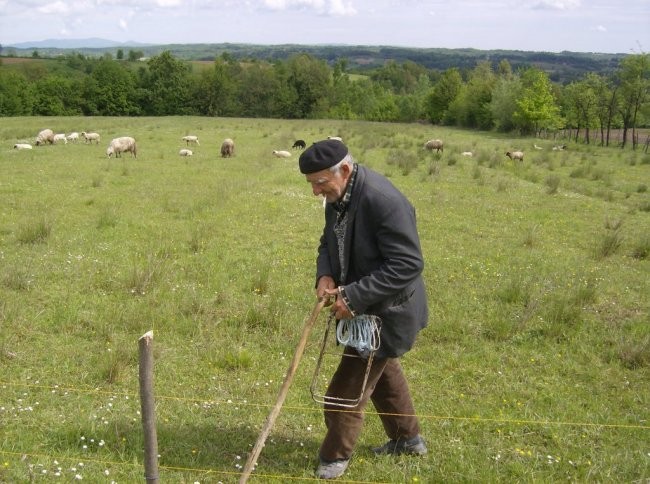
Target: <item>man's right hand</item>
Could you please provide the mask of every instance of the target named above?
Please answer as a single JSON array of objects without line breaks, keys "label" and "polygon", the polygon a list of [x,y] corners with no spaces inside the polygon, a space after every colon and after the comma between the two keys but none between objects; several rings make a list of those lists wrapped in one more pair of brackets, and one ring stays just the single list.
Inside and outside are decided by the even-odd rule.
[{"label": "man's right hand", "polygon": [[318,281],[316,289],[316,294],[318,298],[328,298],[327,303],[324,305],[329,306],[333,303],[333,299],[331,297],[331,291],[336,289],[336,284],[334,280],[331,276],[322,276]]}]

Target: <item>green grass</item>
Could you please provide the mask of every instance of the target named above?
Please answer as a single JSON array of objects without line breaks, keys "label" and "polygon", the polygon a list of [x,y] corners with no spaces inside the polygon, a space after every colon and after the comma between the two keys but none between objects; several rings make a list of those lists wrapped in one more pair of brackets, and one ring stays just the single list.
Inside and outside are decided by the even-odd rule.
[{"label": "green grass", "polygon": [[[138,337],[154,329],[156,407],[161,479],[168,482],[235,482],[275,400],[304,323],[314,303],[314,261],[322,224],[322,205],[297,170],[297,157],[278,161],[270,152],[290,148],[295,138],[310,142],[340,133],[358,160],[389,177],[415,204],[426,266],[431,321],[403,361],[430,453],[424,458],[373,458],[370,448],[386,440],[378,418],[370,411],[346,479],[381,482],[634,482],[650,478],[650,320],[648,246],[650,194],[646,189],[650,165],[630,150],[570,145],[568,151],[535,153],[516,165],[502,154],[512,146],[532,146],[533,140],[414,124],[175,117],[155,118],[4,118],[0,127],[0,368],[0,482],[73,480],[76,474],[91,482],[135,482],[142,481],[143,443],[138,392]],[[310,481],[324,429],[321,412],[308,391],[324,328],[324,317],[313,333],[284,406],[266,443],[251,482]],[[101,145],[67,144],[15,152],[13,143],[30,140],[45,126],[58,132],[99,131]],[[138,158],[106,159],[105,148],[111,138],[131,134],[138,142]],[[182,136],[191,133],[202,139],[191,158],[178,157]],[[423,142],[433,137],[445,140],[445,154],[433,155],[422,150]],[[236,157],[222,160],[218,147],[226,136],[236,140]],[[470,148],[477,153],[472,159],[456,155]],[[334,368],[330,363],[323,368],[325,378]]]}]

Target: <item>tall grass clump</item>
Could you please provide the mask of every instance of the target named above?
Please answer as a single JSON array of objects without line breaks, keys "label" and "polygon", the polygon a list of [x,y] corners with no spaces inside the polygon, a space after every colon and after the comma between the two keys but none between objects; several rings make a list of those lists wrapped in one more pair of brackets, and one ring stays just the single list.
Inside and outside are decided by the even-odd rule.
[{"label": "tall grass clump", "polygon": [[546,192],[549,194],[556,194],[558,191],[560,184],[561,180],[559,176],[557,175],[551,175],[546,178],[545,183],[547,187]]},{"label": "tall grass clump", "polygon": [[48,220],[44,218],[27,223],[19,228],[17,236],[17,240],[22,244],[34,244],[41,243],[48,239],[52,231],[52,223]]},{"label": "tall grass clump", "polygon": [[633,258],[643,260],[647,260],[650,253],[650,234],[642,234],[633,245],[631,254]]},{"label": "tall grass clump", "polygon": [[621,246],[623,241],[623,237],[620,230],[611,230],[600,237],[596,244],[594,251],[596,259],[603,259],[615,254]]},{"label": "tall grass clump", "polygon": [[538,237],[539,225],[535,224],[529,227],[528,227],[524,234],[523,243],[524,246],[530,248],[534,247],[536,245]]},{"label": "tall grass clump", "polygon": [[632,338],[626,338],[623,342],[619,344],[618,357],[622,363],[626,368],[634,370],[643,367],[650,366],[650,338],[647,337],[640,341]]},{"label": "tall grass clump", "polygon": [[243,348],[240,348],[226,351],[222,356],[219,356],[215,364],[216,367],[226,370],[240,370],[250,368],[253,360],[253,358],[250,352]]},{"label": "tall grass clump", "polygon": [[113,210],[108,208],[104,208],[101,212],[98,218],[96,225],[98,229],[101,229],[115,227],[117,224],[117,216]]},{"label": "tall grass clump", "polygon": [[126,284],[130,293],[138,296],[145,295],[160,275],[162,271],[162,262],[155,257],[150,255],[145,263],[139,265],[135,262],[133,263],[131,272]]},{"label": "tall grass clump", "polygon": [[14,291],[23,291],[28,290],[32,281],[28,268],[13,266],[9,266],[4,269],[2,276],[2,283],[5,287]]},{"label": "tall grass clump", "polygon": [[418,167],[419,159],[417,155],[410,151],[390,150],[386,158],[386,163],[389,165],[396,166],[401,170],[401,174],[405,176]]}]

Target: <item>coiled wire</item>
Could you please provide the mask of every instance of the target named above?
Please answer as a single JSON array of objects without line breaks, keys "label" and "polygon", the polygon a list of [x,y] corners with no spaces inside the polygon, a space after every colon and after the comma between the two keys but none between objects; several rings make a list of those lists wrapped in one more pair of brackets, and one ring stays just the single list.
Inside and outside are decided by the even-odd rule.
[{"label": "coiled wire", "polygon": [[381,320],[378,316],[372,315],[360,315],[350,319],[343,319],[339,321],[336,330],[337,341],[341,344],[354,348],[362,357],[367,358],[370,354],[378,349],[380,345],[380,330]]}]

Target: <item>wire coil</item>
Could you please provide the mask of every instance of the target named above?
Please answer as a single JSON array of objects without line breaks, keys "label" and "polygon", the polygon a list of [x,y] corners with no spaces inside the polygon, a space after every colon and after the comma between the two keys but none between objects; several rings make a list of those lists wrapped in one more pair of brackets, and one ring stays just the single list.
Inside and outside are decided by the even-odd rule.
[{"label": "wire coil", "polygon": [[342,319],[337,326],[336,333],[337,340],[340,344],[354,348],[362,357],[367,358],[370,354],[378,349],[380,345],[380,326],[381,322],[380,318],[374,315],[360,315],[350,319]]}]

